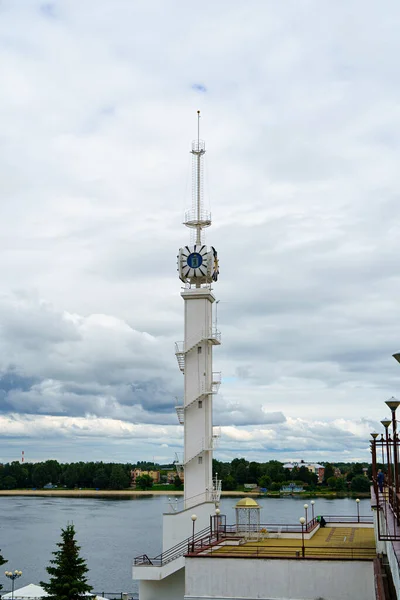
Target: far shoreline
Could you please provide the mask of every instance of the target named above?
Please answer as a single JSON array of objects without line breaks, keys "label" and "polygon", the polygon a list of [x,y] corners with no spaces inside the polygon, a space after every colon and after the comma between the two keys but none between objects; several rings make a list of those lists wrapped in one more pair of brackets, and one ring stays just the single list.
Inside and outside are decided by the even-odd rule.
[{"label": "far shoreline", "polygon": [[[90,489],[58,490],[52,490],[14,489],[12,490],[0,490],[0,497],[10,496],[45,497],[80,497],[93,498],[97,497],[102,498],[123,497],[127,498],[131,497],[166,496],[172,497],[183,496],[183,491],[179,490],[97,490]],[[256,497],[277,498],[293,497],[308,498],[316,497],[321,498],[340,498],[351,497],[370,498],[370,493],[360,493],[338,494],[334,492],[322,493],[315,492],[295,494],[293,496],[274,494],[269,494],[247,491],[221,491],[221,497],[245,497],[252,496]]]},{"label": "far shoreline", "polygon": [[[165,490],[106,490],[89,490],[85,489],[79,490],[31,490],[23,489],[21,490],[16,489],[12,490],[0,490],[0,496],[36,496],[47,497],[51,496],[66,497],[120,497],[143,496],[183,496],[183,491],[179,490],[173,490],[169,491]],[[259,493],[234,491],[232,492],[222,492],[221,495],[226,496],[247,496],[252,495],[256,496],[260,495]]]}]

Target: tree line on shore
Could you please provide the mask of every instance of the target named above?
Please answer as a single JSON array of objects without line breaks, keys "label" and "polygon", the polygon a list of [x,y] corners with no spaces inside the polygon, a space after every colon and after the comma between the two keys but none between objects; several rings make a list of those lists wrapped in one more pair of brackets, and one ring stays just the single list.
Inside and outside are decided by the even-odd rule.
[{"label": "tree line on shore", "polygon": [[[167,471],[174,470],[174,465],[161,465],[152,462],[140,461],[135,464],[127,463],[82,462],[68,463],[60,463],[54,459],[42,462],[32,463],[21,463],[16,461],[0,466],[0,489],[42,488],[48,484],[69,489],[84,488],[120,490],[129,488],[131,484],[131,471],[135,468],[160,471],[160,484],[167,483]],[[253,484],[271,491],[278,491],[284,485],[292,482],[304,486],[311,491],[318,486],[318,477],[305,466],[300,464],[291,470],[285,469],[283,463],[276,460],[265,462],[248,461],[243,458],[235,458],[231,462],[213,461],[213,474],[217,473],[222,482],[222,490],[229,491],[242,489],[245,484]],[[366,463],[325,463],[324,479],[322,485],[338,492],[350,491],[359,492],[368,491],[371,474],[371,466]],[[137,488],[149,489],[155,486],[151,477],[146,474],[137,479]],[[177,475],[172,486],[176,489],[182,488],[182,483]],[[368,468],[367,478],[364,473],[364,468]]]},{"label": "tree line on shore", "polygon": [[[291,470],[285,469],[283,463],[273,460],[263,463],[254,461],[250,462],[243,458],[236,458],[229,463],[213,460],[213,471],[218,473],[218,477],[222,480],[222,489],[227,491],[236,489],[246,484],[255,484],[259,487],[271,491],[279,491],[281,487],[290,483],[302,485],[311,491],[316,489],[319,484],[317,475],[309,470],[306,465],[300,463]],[[357,492],[368,492],[370,488],[370,482],[372,467],[367,463],[325,463],[324,479],[321,483],[325,487],[338,492],[352,491]],[[366,477],[364,473],[364,468],[368,469]]]}]

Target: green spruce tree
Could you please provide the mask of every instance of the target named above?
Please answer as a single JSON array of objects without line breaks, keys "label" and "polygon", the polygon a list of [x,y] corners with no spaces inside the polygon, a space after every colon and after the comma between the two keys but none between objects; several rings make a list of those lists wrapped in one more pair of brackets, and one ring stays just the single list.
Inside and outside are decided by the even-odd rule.
[{"label": "green spruce tree", "polygon": [[[0,567],[8,562],[8,561],[4,559],[2,555],[0,553]],[[0,591],[3,587],[0,583]]]},{"label": "green spruce tree", "polygon": [[86,575],[88,571],[85,560],[79,556],[80,549],[75,539],[75,531],[73,525],[68,525],[62,531],[61,535],[62,541],[57,544],[59,550],[53,552],[54,559],[50,560],[50,564],[46,569],[50,577],[49,583],[40,582],[40,584],[48,594],[47,600],[79,600],[83,599],[87,600],[86,593],[92,591],[92,587],[88,585]]}]

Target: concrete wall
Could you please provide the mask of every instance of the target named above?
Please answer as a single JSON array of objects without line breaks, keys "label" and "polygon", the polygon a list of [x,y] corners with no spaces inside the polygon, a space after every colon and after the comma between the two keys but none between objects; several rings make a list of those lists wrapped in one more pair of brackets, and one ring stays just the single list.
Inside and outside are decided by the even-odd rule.
[{"label": "concrete wall", "polygon": [[195,525],[195,533],[200,531],[210,525],[210,515],[215,515],[215,505],[211,502],[207,502],[180,512],[174,513],[167,513],[163,515],[163,551],[169,550],[170,548],[188,538],[192,535],[193,526],[191,518],[191,514],[197,514],[197,519]]},{"label": "concrete wall", "polygon": [[329,600],[375,600],[373,561],[328,561],[269,559],[190,558],[186,558],[186,575],[185,600],[195,600],[213,598],[213,600],[234,599],[269,599],[314,600],[319,598]]},{"label": "concrete wall", "polygon": [[184,582],[185,577],[184,572],[186,570],[182,569],[174,573],[168,577],[159,581],[155,581],[143,580],[139,582],[139,596],[140,600],[183,600],[185,583]]},{"label": "concrete wall", "polygon": [[[208,451],[212,434],[212,395],[201,396],[201,408],[197,401],[193,403],[194,399],[211,390],[212,372],[212,346],[207,342],[203,342],[185,355],[184,391],[184,406],[191,405],[185,410],[184,441],[185,476],[184,494],[186,506],[192,506],[203,500],[205,491],[212,488],[212,452]],[[212,332],[212,305],[215,299],[210,290],[205,288],[186,290],[181,294],[185,302],[185,348],[188,349]]]}]

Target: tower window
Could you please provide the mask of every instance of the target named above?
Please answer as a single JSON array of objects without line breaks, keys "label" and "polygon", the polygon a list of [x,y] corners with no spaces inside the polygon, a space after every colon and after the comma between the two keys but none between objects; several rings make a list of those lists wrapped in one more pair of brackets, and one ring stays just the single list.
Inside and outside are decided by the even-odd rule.
[{"label": "tower window", "polygon": [[201,409],[202,407],[202,400],[199,400],[198,403],[198,408]]},{"label": "tower window", "polygon": [[198,346],[197,350],[199,355],[200,354],[202,353],[202,347],[200,346]]},{"label": "tower window", "polygon": [[198,459],[198,464],[202,464],[202,456],[199,456]]}]

